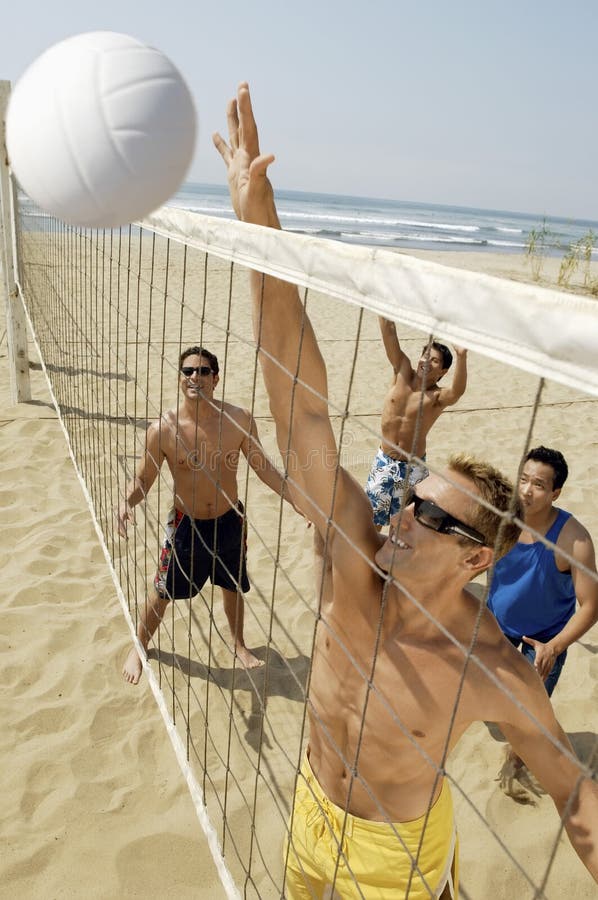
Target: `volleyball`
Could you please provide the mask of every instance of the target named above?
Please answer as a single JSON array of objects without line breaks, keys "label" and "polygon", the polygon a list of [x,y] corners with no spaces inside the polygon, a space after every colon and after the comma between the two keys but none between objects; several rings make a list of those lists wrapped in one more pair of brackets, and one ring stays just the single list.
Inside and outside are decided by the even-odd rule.
[{"label": "volleyball", "polygon": [[10,166],[24,192],[47,212],[70,224],[87,227],[117,227],[142,218],[167,201],[183,181],[193,157],[196,131],[196,115],[192,95],[177,68],[163,53],[128,35],[99,30],[71,37],[50,47],[29,66],[13,89],[6,116],[6,143]]}]

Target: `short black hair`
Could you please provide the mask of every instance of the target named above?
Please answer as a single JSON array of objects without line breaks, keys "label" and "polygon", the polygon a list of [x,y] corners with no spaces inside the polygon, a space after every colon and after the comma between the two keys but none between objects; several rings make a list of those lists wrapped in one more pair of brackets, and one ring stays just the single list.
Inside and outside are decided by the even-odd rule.
[{"label": "short black hair", "polygon": [[452,364],[453,356],[449,348],[445,345],[436,340],[432,340],[431,342],[423,347],[422,353],[425,354],[430,350],[435,350],[441,354],[442,358],[442,369],[448,370]]},{"label": "short black hair", "polygon": [[563,455],[560,451],[542,446],[530,450],[525,457],[524,462],[530,461],[536,461],[551,466],[554,472],[553,481],[553,490],[560,489],[564,484],[568,476],[568,465]]},{"label": "short black hair", "polygon": [[216,375],[219,373],[219,364],[216,355],[201,346],[195,345],[183,350],[180,355],[179,362],[179,372],[186,358],[192,355],[196,355],[205,357],[209,363],[213,374]]}]

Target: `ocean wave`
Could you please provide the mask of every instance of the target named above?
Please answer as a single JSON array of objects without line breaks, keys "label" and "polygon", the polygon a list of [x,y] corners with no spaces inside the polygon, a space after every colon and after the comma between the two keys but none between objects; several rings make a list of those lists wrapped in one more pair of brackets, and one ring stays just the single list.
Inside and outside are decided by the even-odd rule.
[{"label": "ocean wave", "polygon": [[490,246],[505,247],[522,249],[527,245],[522,242],[508,241],[504,241],[488,239],[486,243]]},{"label": "ocean wave", "polygon": [[283,209],[279,209],[279,217],[283,220],[307,220],[315,222],[336,222],[347,225],[353,224],[358,225],[369,225],[393,227],[399,226],[434,229],[435,230],[465,232],[476,232],[480,230],[480,226],[438,222],[430,222],[398,218],[383,218],[367,216],[352,216],[333,214],[297,212]]},{"label": "ocean wave", "polygon": [[434,245],[439,244],[466,245],[473,248],[494,247],[498,249],[522,249],[526,246],[522,242],[455,235],[439,235],[426,233],[408,232],[402,232],[348,231],[325,228],[302,228],[298,229],[290,229],[297,233],[306,234],[319,237],[366,244],[371,243],[382,243],[388,246],[399,243],[407,243],[414,242]]},{"label": "ocean wave", "polygon": [[417,241],[431,243],[463,243],[479,245],[484,245],[486,240],[459,236],[420,234],[412,232],[399,232],[349,231],[321,228],[298,228],[296,229],[288,229],[298,233],[321,237],[339,239],[347,241],[357,241],[361,243],[382,242],[388,245],[401,241]]},{"label": "ocean wave", "polygon": [[485,239],[477,238],[470,238],[463,236],[448,236],[436,235],[432,237],[428,234],[407,233],[409,234],[396,236],[395,240],[412,241],[416,241],[430,243],[438,243],[463,244],[479,246],[484,246],[488,243]]},{"label": "ocean wave", "polygon": [[53,218],[53,215],[42,210],[38,208],[29,208],[21,207],[19,213],[25,218],[41,218],[48,219]]},{"label": "ocean wave", "polygon": [[168,201],[166,205],[172,208],[184,209],[188,211],[204,215],[220,215],[232,218],[236,218],[233,210],[231,206],[221,206],[199,205],[195,202],[188,202],[176,199]]}]

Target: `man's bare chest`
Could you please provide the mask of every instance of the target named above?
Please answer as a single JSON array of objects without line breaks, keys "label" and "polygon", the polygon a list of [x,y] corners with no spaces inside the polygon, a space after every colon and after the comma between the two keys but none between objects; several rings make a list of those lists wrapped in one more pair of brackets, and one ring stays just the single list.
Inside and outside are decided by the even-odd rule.
[{"label": "man's bare chest", "polygon": [[397,747],[417,741],[431,753],[445,743],[455,708],[457,712],[453,725],[455,739],[467,727],[456,706],[459,695],[460,671],[457,659],[443,660],[434,649],[407,648],[395,643],[389,648],[382,640],[376,647],[375,635],[362,628],[362,637],[347,644],[347,635],[336,640],[327,636],[318,641],[312,677],[311,698],[314,706],[333,728],[345,732],[350,744],[352,732],[375,735],[379,748],[387,747],[389,753],[396,752]]},{"label": "man's bare chest", "polygon": [[207,424],[193,423],[181,425],[174,436],[171,436],[166,454],[175,470],[198,472],[205,471],[216,472],[224,467],[236,470],[239,458],[242,435],[228,424],[222,424],[216,419]]},{"label": "man's bare chest", "polygon": [[428,416],[433,415],[438,406],[438,392],[415,390],[402,386],[393,388],[387,396],[386,409],[388,415],[396,417],[405,417],[414,418],[418,415]]}]

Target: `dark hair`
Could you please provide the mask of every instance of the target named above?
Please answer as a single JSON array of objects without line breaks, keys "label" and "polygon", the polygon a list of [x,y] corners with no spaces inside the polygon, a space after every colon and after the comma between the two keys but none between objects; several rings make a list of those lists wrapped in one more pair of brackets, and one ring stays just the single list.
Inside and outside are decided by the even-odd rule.
[{"label": "dark hair", "polygon": [[568,476],[568,466],[564,457],[560,451],[542,446],[530,450],[525,457],[524,462],[530,461],[535,461],[543,463],[550,466],[553,470],[554,474],[553,479],[553,490],[560,489],[564,484]]},{"label": "dark hair", "polygon": [[452,364],[453,358],[452,352],[450,350],[447,346],[433,339],[431,342],[423,347],[422,353],[425,354],[430,350],[434,350],[440,353],[442,358],[442,369],[448,370]]},{"label": "dark hair", "polygon": [[179,358],[179,371],[181,369],[185,359],[192,355],[196,355],[205,357],[209,363],[213,374],[216,375],[219,373],[219,367],[218,360],[215,354],[200,346],[195,345],[183,350]]}]

